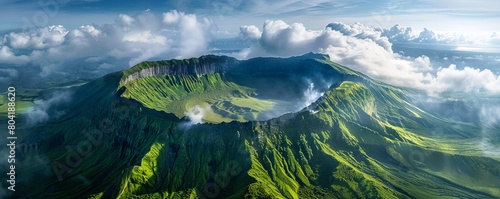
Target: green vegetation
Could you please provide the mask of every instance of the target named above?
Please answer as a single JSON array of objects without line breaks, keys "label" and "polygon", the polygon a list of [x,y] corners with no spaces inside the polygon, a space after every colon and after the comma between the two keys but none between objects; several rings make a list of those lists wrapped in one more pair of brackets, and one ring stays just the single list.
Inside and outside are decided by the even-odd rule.
[{"label": "green vegetation", "polygon": [[[141,78],[122,84],[121,80],[131,73],[114,73],[74,89],[74,101],[68,109],[73,111],[58,119],[32,127],[26,142],[37,143],[40,147],[38,162],[20,160],[18,172],[38,176],[20,181],[40,185],[27,190],[27,186],[20,186],[24,198],[281,198],[499,198],[500,161],[483,154],[477,145],[479,128],[476,124],[454,122],[430,114],[410,103],[405,90],[374,81],[347,68],[326,60],[296,57],[288,59],[268,59],[272,65],[263,66],[267,58],[246,61],[241,66],[259,63],[256,67],[275,67],[280,69],[265,68],[266,74],[259,74],[250,70],[245,73],[238,71],[214,72],[201,75],[192,74],[162,75]],[[250,119],[285,103],[285,99],[298,98],[306,88],[298,80],[305,77],[310,78],[333,77],[324,95],[308,108],[264,121]],[[90,153],[83,155],[81,163],[70,166],[72,170],[64,173],[60,182],[52,169],[55,162],[68,166],[66,157],[73,152],[64,149],[76,149],[88,140],[88,135],[102,136],[102,142],[92,145]],[[206,123],[183,128],[181,118],[188,109],[196,105],[207,108]],[[163,64],[190,63],[198,60],[187,60],[144,63],[133,71]],[[289,70],[292,75],[283,75],[281,71],[288,66],[303,70],[303,64],[308,64],[310,71]],[[280,88],[272,92],[265,89],[274,85]],[[279,84],[301,89],[286,89]],[[216,57],[217,64],[226,57]],[[210,58],[205,57],[203,62],[210,62]]]},{"label": "green vegetation", "polygon": [[250,88],[239,85],[233,82],[227,81],[225,75],[215,73],[200,76],[184,75],[178,75],[154,76],[145,78],[141,78],[124,85],[126,89],[122,96],[126,98],[137,100],[149,108],[156,110],[174,114],[180,118],[184,117],[186,112],[195,106],[199,106],[206,110],[206,114],[203,119],[208,122],[214,123],[229,122],[233,120],[242,121],[251,120],[258,117],[258,113],[269,110],[273,107],[274,102],[268,100],[251,97],[254,93],[255,89]]},{"label": "green vegetation", "polygon": [[236,106],[249,108],[250,109],[258,111],[264,111],[272,108],[276,102],[268,100],[262,100],[255,98],[251,97],[247,98],[236,98],[236,97],[231,99],[231,103]]},{"label": "green vegetation", "polygon": [[[15,102],[16,106],[15,105],[16,111],[16,113],[22,113],[26,111],[31,107],[33,106],[33,102],[32,101],[21,98],[17,98]],[[7,117],[8,107],[8,101],[5,93],[2,93],[0,96],[0,117],[5,118]]]}]

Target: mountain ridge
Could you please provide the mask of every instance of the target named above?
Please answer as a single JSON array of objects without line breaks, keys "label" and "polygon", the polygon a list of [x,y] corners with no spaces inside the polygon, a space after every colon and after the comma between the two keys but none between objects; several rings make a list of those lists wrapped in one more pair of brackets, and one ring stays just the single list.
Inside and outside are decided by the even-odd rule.
[{"label": "mountain ridge", "polygon": [[[231,73],[182,74],[150,76],[123,83],[126,72],[113,73],[72,90],[75,100],[65,107],[54,107],[52,111],[71,110],[62,116],[29,129],[31,140],[40,146],[39,163],[20,163],[19,173],[36,174],[37,178],[24,178],[20,183],[49,184],[25,192],[24,198],[61,197],[84,198],[424,198],[445,196],[464,198],[497,198],[500,193],[494,186],[500,179],[499,162],[476,151],[473,140],[479,127],[467,124],[458,124],[430,114],[409,102],[404,89],[374,81],[352,70],[311,54],[303,57],[285,58],[257,58],[237,65],[247,69],[256,71],[248,77],[231,67]],[[266,119],[233,118],[231,113],[243,114],[249,111],[261,114],[270,102],[280,104],[280,100],[300,104],[300,108],[290,112],[283,111]],[[200,103],[211,103],[212,110],[231,119],[219,123],[207,120],[196,124],[184,113]],[[81,145],[89,140],[89,135],[102,140],[76,164],[67,164],[75,160],[70,149],[78,150]],[[267,66],[272,65],[277,69],[290,68],[286,73],[277,73]],[[166,108],[160,103],[177,94],[166,105],[176,105]],[[314,101],[303,100],[305,93],[313,96]],[[177,114],[168,112],[176,107],[181,110]],[[45,132],[43,137],[33,138],[40,132]],[[185,102],[179,106],[177,98]],[[258,106],[248,106],[255,102]]]},{"label": "mountain ridge", "polygon": [[[359,81],[364,77],[339,65],[334,64],[328,60],[328,55],[310,53],[302,56],[287,58],[257,58],[246,60],[238,60],[224,56],[209,55],[180,61],[176,60],[172,61],[144,62],[124,72],[120,85],[125,88],[124,97],[138,101],[153,109],[167,111],[174,108],[173,113],[179,117],[195,105],[205,104],[204,106],[211,106],[215,112],[210,114],[212,118],[220,118],[213,120],[226,121],[235,119],[240,121],[258,117],[259,113],[264,112],[275,112],[268,106],[282,106],[283,112],[294,112],[299,110],[292,109],[292,104],[281,103],[285,101],[295,100],[294,103],[298,103],[306,94],[299,93],[307,87],[311,87],[309,91],[318,94],[326,91],[331,85],[337,81],[352,79]],[[189,100],[189,93],[204,93],[206,100]],[[242,114],[241,111],[253,112],[243,118],[234,118]],[[259,107],[248,106],[248,103],[261,104]],[[215,98],[226,99],[221,102],[214,102]],[[309,99],[307,103],[312,103],[315,99]],[[228,118],[224,116],[226,114],[234,115]],[[264,116],[263,119],[268,119],[272,116]],[[239,112],[233,112],[233,110],[243,109]],[[232,93],[222,93],[218,91],[226,91]],[[221,84],[216,84],[216,82],[228,82]],[[183,106],[190,106],[185,108],[177,109]],[[147,97],[142,93],[148,93]],[[184,68],[182,71],[177,68]],[[176,103],[181,100],[181,104]],[[150,88],[154,88],[152,92]],[[249,108],[253,110],[245,110]]]}]

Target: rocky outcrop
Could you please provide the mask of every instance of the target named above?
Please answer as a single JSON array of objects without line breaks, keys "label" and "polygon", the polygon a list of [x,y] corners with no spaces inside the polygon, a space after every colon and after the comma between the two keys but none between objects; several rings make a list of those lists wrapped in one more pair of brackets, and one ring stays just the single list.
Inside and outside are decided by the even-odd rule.
[{"label": "rocky outcrop", "polygon": [[177,61],[158,62],[164,65],[155,66],[143,69],[133,73],[127,76],[122,78],[121,83],[122,85],[135,80],[139,78],[144,78],[153,76],[172,75],[203,75],[213,73],[222,73],[226,71],[233,66],[237,65],[239,61],[236,59],[227,57],[219,56],[204,56],[197,59],[192,59]]}]

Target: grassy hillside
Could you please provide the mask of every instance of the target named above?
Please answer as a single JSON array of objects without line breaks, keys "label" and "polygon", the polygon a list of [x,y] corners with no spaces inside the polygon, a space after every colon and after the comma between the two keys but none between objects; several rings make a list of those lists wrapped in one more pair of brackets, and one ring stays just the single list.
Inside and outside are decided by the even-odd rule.
[{"label": "grassy hillside", "polygon": [[[429,114],[410,102],[404,90],[377,82],[347,68],[318,57],[305,56],[286,59],[262,58],[245,61],[227,71],[202,74],[159,75],[136,79],[126,84],[120,83],[129,73],[114,73],[72,90],[74,101],[64,109],[69,111],[61,117],[30,128],[31,134],[23,142],[40,146],[36,155],[26,155],[19,164],[19,184],[37,184],[37,187],[20,186],[24,198],[336,198],[499,198],[500,162],[483,154],[477,145],[479,126],[469,123],[458,123]],[[310,83],[314,83],[316,90],[324,94],[309,106],[290,112],[275,108],[301,103]],[[205,123],[192,125],[185,129],[185,112],[195,105],[211,107],[204,118]],[[260,120],[258,115],[270,110],[278,110],[276,116],[265,120]]]}]

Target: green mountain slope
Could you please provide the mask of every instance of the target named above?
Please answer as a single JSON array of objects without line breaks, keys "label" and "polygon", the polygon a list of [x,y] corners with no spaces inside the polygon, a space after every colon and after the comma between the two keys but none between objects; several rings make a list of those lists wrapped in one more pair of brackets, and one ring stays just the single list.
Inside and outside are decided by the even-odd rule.
[{"label": "green mountain slope", "polygon": [[[79,87],[72,89],[73,101],[68,105],[51,108],[54,112],[68,110],[61,117],[29,128],[30,135],[21,143],[39,146],[36,154],[24,153],[19,162],[19,184],[38,184],[36,187],[20,186],[24,198],[499,198],[500,159],[483,154],[478,146],[480,126],[469,123],[459,123],[429,114],[411,103],[405,90],[384,84],[330,61],[322,55],[310,54],[291,58],[259,58],[243,61],[217,56],[205,56],[195,59],[146,62],[123,72],[114,73]],[[196,106],[203,108],[202,124],[194,124],[188,113]]]}]

